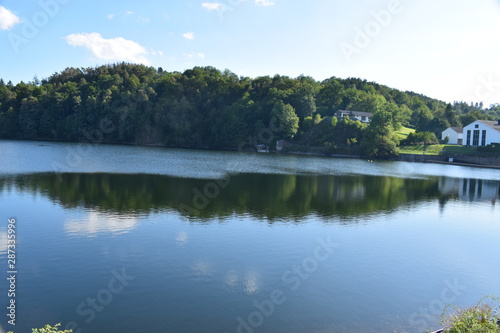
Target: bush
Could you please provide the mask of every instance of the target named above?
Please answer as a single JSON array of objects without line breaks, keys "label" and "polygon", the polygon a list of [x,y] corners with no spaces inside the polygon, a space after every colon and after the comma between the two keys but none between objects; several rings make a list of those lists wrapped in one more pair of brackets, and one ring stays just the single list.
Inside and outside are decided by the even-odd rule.
[{"label": "bush", "polygon": [[[32,329],[32,333],[70,333],[74,331],[70,330],[59,330],[59,326],[62,324],[60,323],[57,324],[53,326],[50,325],[46,325],[42,328],[38,329],[36,328]],[[14,332],[10,331],[6,333],[12,333]]]},{"label": "bush", "polygon": [[477,149],[480,152],[490,152],[495,153],[500,152],[500,143],[492,143],[491,145],[487,146],[478,146]]},{"label": "bush", "polygon": [[403,145],[428,145],[437,144],[440,142],[439,141],[434,133],[430,132],[417,132],[413,133],[410,133],[406,139],[402,140],[400,144]]},{"label": "bush", "polygon": [[[444,332],[453,333],[491,333],[500,332],[500,317],[497,310],[493,310],[495,306],[493,301],[498,301],[499,299],[492,297],[487,297],[474,306],[467,309],[454,308],[452,312],[446,316],[443,313],[443,322],[446,326]],[[490,303],[485,301],[490,298]]]}]

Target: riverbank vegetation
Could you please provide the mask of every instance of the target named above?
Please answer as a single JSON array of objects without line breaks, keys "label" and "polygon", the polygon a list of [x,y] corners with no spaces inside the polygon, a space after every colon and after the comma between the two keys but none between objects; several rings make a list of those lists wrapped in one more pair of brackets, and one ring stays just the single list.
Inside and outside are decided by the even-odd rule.
[{"label": "riverbank vegetation", "polygon": [[[58,328],[62,325],[59,323],[53,326],[49,325],[48,324],[41,328],[34,328],[32,329],[32,333],[71,333],[74,331],[72,330],[61,330]],[[14,332],[10,331],[6,333],[12,333]]]},{"label": "riverbank vegetation", "polygon": [[463,309],[456,307],[448,308],[448,313],[443,314],[443,322],[446,326],[443,332],[450,333],[491,333],[500,332],[500,315],[498,311],[498,298],[488,297],[482,300],[475,305],[469,308]]},{"label": "riverbank vegetation", "polygon": [[[437,134],[449,126],[459,126],[481,119],[500,119],[500,105],[484,108],[482,104],[471,105],[458,101],[452,105],[412,92],[405,92],[361,79],[352,78],[342,79],[333,77],[320,82],[306,76],[294,78],[279,75],[254,78],[240,77],[228,70],[221,71],[212,67],[197,67],[182,72],[168,72],[163,69],[131,64],[121,63],[93,68],[68,68],[45,79],[34,78],[32,82],[13,84],[0,79],[0,138],[69,141],[99,143],[153,144],[174,147],[229,149],[252,149],[258,144],[273,146],[277,140],[286,140],[297,147],[329,153],[342,153],[384,157],[398,154],[400,140],[410,133],[401,132],[406,126],[419,132],[429,132]],[[352,110],[374,113],[369,125],[349,119],[338,120],[334,115],[337,110]]]}]

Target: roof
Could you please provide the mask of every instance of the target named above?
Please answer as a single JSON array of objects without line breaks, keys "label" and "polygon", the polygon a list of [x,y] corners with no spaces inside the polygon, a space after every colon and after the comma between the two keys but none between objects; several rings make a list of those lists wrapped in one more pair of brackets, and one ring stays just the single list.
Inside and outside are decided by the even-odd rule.
[{"label": "roof", "polygon": [[351,111],[351,114],[357,116],[362,116],[371,117],[374,115],[371,113],[365,112]]},{"label": "roof", "polygon": [[340,113],[346,113],[355,116],[359,116],[372,117],[373,115],[374,114],[367,112],[351,111],[341,110],[336,111]]},{"label": "roof", "polygon": [[463,128],[457,127],[450,127],[451,129],[455,131],[455,132],[461,134],[459,133],[463,133]]},{"label": "roof", "polygon": [[500,132],[500,128],[499,121],[492,121],[478,120],[478,122],[480,122],[489,127],[495,130]]}]

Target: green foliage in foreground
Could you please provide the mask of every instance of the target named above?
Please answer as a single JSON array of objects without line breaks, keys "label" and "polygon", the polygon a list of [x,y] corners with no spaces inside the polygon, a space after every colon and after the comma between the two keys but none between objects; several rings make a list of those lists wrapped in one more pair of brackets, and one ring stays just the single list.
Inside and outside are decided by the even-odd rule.
[{"label": "green foliage in foreground", "polygon": [[[52,326],[47,324],[42,328],[38,329],[36,328],[32,329],[32,333],[70,333],[74,331],[70,330],[59,330],[60,323],[59,323]],[[6,332],[9,333],[14,333],[12,332]]]},{"label": "green foliage in foreground", "polygon": [[491,333],[500,332],[500,327],[497,322],[500,321],[500,316],[497,310],[493,310],[498,307],[499,298],[491,297],[486,297],[475,305],[467,309],[453,308],[449,314],[443,314],[443,322],[446,326],[444,332],[453,333]]}]

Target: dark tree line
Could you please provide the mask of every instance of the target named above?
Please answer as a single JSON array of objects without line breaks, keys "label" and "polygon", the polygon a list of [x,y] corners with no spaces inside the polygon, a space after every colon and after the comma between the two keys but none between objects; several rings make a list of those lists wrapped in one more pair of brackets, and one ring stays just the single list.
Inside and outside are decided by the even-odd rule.
[{"label": "dark tree line", "polygon": [[[463,103],[448,105],[441,101],[410,92],[404,92],[364,80],[352,78],[345,79],[333,78],[320,82],[305,76],[294,78],[279,75],[254,78],[240,77],[228,70],[221,71],[212,67],[196,67],[181,73],[139,65],[122,63],[92,68],[69,68],[40,81],[36,78],[30,83],[21,82],[15,85],[0,80],[0,138],[72,141],[89,140],[92,134],[99,133],[101,143],[158,144],[177,147],[218,148],[238,149],[244,143],[256,143],[260,140],[270,144],[278,139],[287,139],[297,144],[308,146],[329,147],[333,150],[367,149],[372,154],[374,149],[362,141],[384,141],[392,147],[394,142],[390,132],[403,125],[415,127],[419,131],[439,132],[450,126],[460,126],[481,118],[497,119],[500,114],[500,106],[483,111],[482,106]],[[376,113],[375,122],[367,126],[351,120],[336,121],[332,117],[338,109],[353,110]],[[270,133],[265,141],[261,133]]]}]

